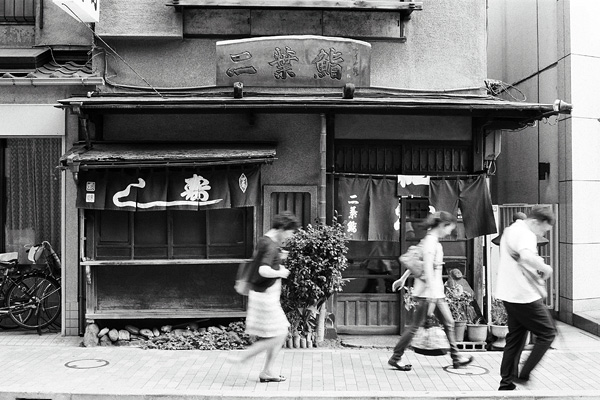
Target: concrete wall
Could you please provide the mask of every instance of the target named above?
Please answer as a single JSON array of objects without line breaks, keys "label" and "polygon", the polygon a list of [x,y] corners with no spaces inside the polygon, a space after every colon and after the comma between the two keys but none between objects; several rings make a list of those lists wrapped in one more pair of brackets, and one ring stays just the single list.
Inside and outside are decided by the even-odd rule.
[{"label": "concrete wall", "polygon": [[133,118],[129,115],[112,114],[104,116],[104,139],[108,141],[134,141],[139,140],[179,142],[189,141],[200,142],[231,142],[235,143],[254,142],[277,142],[277,160],[271,165],[267,165],[262,168],[262,184],[317,185],[319,181],[320,161],[319,148],[321,128],[319,114],[257,114],[253,116],[252,123],[247,114],[209,115],[137,115]]},{"label": "concrete wall", "polygon": [[[455,1],[444,0],[424,3],[423,10],[412,12],[410,21],[406,22],[406,43],[392,37],[375,39],[363,38],[357,27],[376,26],[380,21],[373,18],[353,24],[342,18],[332,18],[331,27],[326,33],[347,37],[360,37],[372,44],[371,85],[378,86],[426,89],[481,88],[486,74],[485,43],[485,4],[479,0],[462,0],[461,9],[469,10],[468,15],[457,11]],[[99,32],[105,31],[106,41],[136,70],[137,74],[121,61],[114,57],[108,57],[110,80],[120,84],[148,86],[138,75],[145,77],[152,86],[159,87],[191,87],[215,85],[215,42],[219,39],[202,37],[179,40],[169,39],[168,34],[159,39],[152,35],[140,40],[136,35],[124,36],[122,31],[137,32],[170,32],[173,21],[163,16],[164,9],[155,20],[151,29],[147,18],[155,13],[153,6],[129,8],[126,15],[114,15],[109,11],[101,12]],[[225,31],[231,35],[247,35],[257,30],[256,26],[280,26],[279,13],[262,13],[259,22],[253,15],[251,28],[247,28],[248,18],[243,18],[244,11],[234,10],[225,15],[219,14],[218,26],[230,27]],[[313,27],[311,20],[294,20],[295,31],[286,30],[285,34],[324,34],[323,30]],[[184,10],[184,31],[194,24],[211,25],[200,14]],[[106,10],[113,3],[106,1],[102,7]],[[271,29],[264,33],[282,34]]]},{"label": "concrete wall", "polygon": [[[527,1],[505,0],[488,2],[488,77],[514,86],[502,97],[513,100],[551,104],[559,97],[558,90],[558,7],[555,1],[544,1],[538,6],[538,1]],[[558,203],[559,199],[558,183],[559,178],[558,127],[556,116],[519,131],[505,131],[502,136],[502,150],[497,162],[497,173],[492,184],[492,196],[495,203]],[[538,163],[550,163],[550,175],[544,180],[538,180]]]},{"label": "concrete wall", "polygon": [[[92,43],[93,37],[92,31],[87,26],[66,13],[51,1],[36,2],[43,5],[43,11],[41,14],[38,8],[38,21],[35,26],[35,44],[39,46],[43,45],[68,46],[79,46],[90,47]],[[40,25],[39,20],[43,14],[43,24]]]},{"label": "concrete wall", "polygon": [[566,162],[570,167],[570,177],[567,169],[562,186],[567,188],[571,185],[571,197],[566,204],[568,208],[567,216],[572,222],[572,232],[560,242],[566,247],[571,247],[572,261],[566,256],[566,261],[572,265],[572,288],[573,312],[596,310],[600,310],[600,287],[594,283],[600,280],[600,271],[597,267],[597,255],[600,251],[600,233],[597,228],[600,224],[600,215],[593,211],[593,199],[600,195],[600,162],[597,157],[600,146],[600,82],[596,73],[600,70],[600,29],[596,17],[600,12],[600,3],[592,0],[564,2],[564,21],[570,24],[570,40],[566,40],[565,51],[566,74],[570,69],[570,100],[574,105],[570,130],[566,132],[565,139],[570,143],[571,153],[566,155]]},{"label": "concrete wall", "polygon": [[[489,1],[488,19],[489,23],[488,61],[490,77],[513,84],[526,93],[537,92],[538,102],[550,103],[556,98],[572,103],[574,108],[571,116],[552,117],[547,123],[524,131],[504,134],[498,168],[495,197],[498,203],[509,202],[522,202],[559,203],[559,263],[559,302],[561,319],[571,323],[573,313],[600,309],[600,288],[594,283],[600,279],[600,270],[595,268],[600,247],[600,232],[596,228],[600,222],[600,215],[592,210],[593,200],[600,195],[600,165],[597,154],[600,147],[600,84],[595,73],[600,69],[600,28],[595,17],[600,11],[600,3],[593,0],[570,1],[566,0],[550,1],[541,0],[522,2],[517,0]],[[551,162],[550,179],[533,184],[537,175],[537,168],[531,160],[537,158],[542,162]],[[510,192],[516,185],[519,193]],[[525,186],[514,182],[529,182]]]}]

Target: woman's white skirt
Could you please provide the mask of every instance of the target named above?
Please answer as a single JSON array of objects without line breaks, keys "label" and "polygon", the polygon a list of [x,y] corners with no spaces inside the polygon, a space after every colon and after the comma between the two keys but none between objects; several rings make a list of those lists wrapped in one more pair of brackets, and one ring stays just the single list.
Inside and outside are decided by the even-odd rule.
[{"label": "woman's white skirt", "polygon": [[281,281],[279,280],[263,292],[257,292],[250,290],[248,296],[248,306],[246,320],[246,328],[245,332],[250,335],[254,335],[265,338],[280,336],[288,333],[288,329],[290,325],[281,306],[280,300],[281,288]]}]

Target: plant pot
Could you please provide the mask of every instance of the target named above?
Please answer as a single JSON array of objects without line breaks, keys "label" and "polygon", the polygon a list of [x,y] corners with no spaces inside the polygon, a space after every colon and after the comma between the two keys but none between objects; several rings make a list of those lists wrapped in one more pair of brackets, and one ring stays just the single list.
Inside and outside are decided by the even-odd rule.
[{"label": "plant pot", "polygon": [[498,325],[491,325],[490,328],[492,335],[493,335],[498,339],[492,343],[492,347],[496,349],[502,349],[504,348],[506,344],[506,340],[505,339],[508,332],[508,326]]},{"label": "plant pot", "polygon": [[474,342],[485,342],[487,337],[487,333],[488,327],[487,325],[483,325],[467,324],[467,334],[469,341]]},{"label": "plant pot", "polygon": [[466,321],[455,321],[454,328],[456,342],[463,342],[464,340],[465,333],[466,327]]}]

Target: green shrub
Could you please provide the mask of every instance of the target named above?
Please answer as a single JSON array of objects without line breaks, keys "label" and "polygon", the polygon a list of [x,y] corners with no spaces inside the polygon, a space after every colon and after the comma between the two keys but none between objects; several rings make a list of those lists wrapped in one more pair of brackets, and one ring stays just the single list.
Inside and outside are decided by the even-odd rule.
[{"label": "green shrub", "polygon": [[291,274],[283,282],[282,294],[281,298],[282,306],[292,326],[291,328],[292,334],[298,333],[304,336],[309,336],[316,328],[316,317],[321,306],[331,295],[342,290],[345,281],[342,277],[342,272],[347,268],[347,241],[343,225],[334,219],[331,225],[322,224],[310,225],[299,230],[287,243],[288,257],[285,263]]}]

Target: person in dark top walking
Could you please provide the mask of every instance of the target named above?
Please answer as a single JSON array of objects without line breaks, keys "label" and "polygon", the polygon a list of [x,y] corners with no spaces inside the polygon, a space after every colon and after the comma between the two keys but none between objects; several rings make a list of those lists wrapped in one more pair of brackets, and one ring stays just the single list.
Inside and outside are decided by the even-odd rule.
[{"label": "person in dark top walking", "polygon": [[283,212],[274,217],[271,229],[258,239],[255,261],[256,269],[251,279],[252,287],[248,295],[248,304],[246,320],[246,333],[261,338],[242,353],[239,362],[243,362],[253,356],[266,352],[265,364],[259,375],[260,382],[276,382],[285,381],[286,377],[275,374],[272,370],[273,364],[287,337],[289,324],[280,302],[281,288],[281,279],[286,279],[290,272],[282,263],[285,259],[285,252],[280,249],[299,227],[299,223],[296,217],[290,212]]}]

